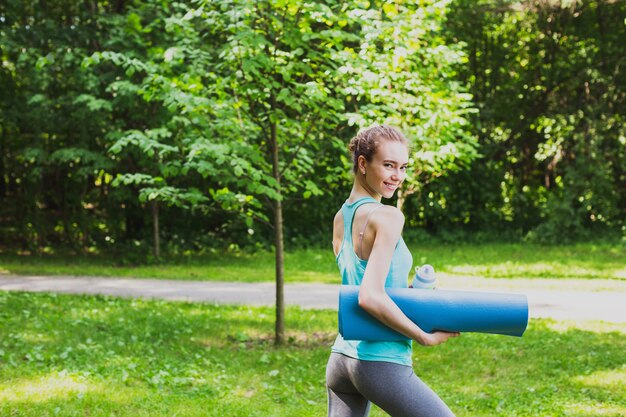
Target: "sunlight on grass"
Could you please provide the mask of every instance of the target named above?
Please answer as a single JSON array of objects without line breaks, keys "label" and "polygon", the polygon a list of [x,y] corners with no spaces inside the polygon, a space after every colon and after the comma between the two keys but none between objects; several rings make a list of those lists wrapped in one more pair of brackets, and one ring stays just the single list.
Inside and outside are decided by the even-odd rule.
[{"label": "sunlight on grass", "polygon": [[331,283],[334,281],[339,282],[339,277],[338,273],[331,274],[327,273],[323,273],[315,271],[299,271],[294,273],[286,275],[286,281],[290,283],[307,282],[324,282]]},{"label": "sunlight on grass", "polygon": [[590,400],[589,402],[583,403],[568,404],[564,406],[566,415],[579,417],[584,416],[591,416],[598,417],[602,416],[611,417],[621,417],[626,415],[626,407],[624,406],[602,403]]},{"label": "sunlight on grass", "polygon": [[52,338],[50,334],[46,334],[30,332],[23,332],[20,336],[23,341],[28,343],[35,344],[48,343],[57,341],[57,338]]},{"label": "sunlight on grass", "polygon": [[505,261],[497,264],[487,264],[477,265],[463,264],[446,268],[449,273],[454,274],[463,274],[473,276],[505,277],[559,277],[564,276],[590,278],[599,278],[605,276],[606,273],[590,267],[588,268],[581,266],[568,265],[561,262],[545,262],[525,263]]},{"label": "sunlight on grass", "polygon": [[548,329],[561,333],[576,329],[579,330],[583,330],[596,333],[603,333],[614,332],[626,334],[626,323],[619,323],[583,320],[579,321],[568,320],[556,321],[552,321],[546,320],[545,322]]},{"label": "sunlight on grass", "polygon": [[[49,415],[105,417],[115,415],[122,417],[218,416],[222,417],[319,416],[325,412],[325,366],[336,331],[336,312],[328,310],[306,310],[289,306],[286,313],[287,341],[281,348],[273,345],[273,309],[264,307],[230,306],[149,300],[132,300],[102,297],[0,292],[0,415],[34,417]],[[459,417],[481,416],[488,417],[512,416],[563,417],[619,416],[624,410],[615,404],[624,404],[624,351],[626,342],[624,324],[593,322],[582,330],[583,322],[533,319],[523,339],[471,333],[433,349],[414,347],[415,368],[420,377],[444,397]],[[50,333],[57,339],[32,345],[27,336]],[[386,415],[374,407],[371,417]]]},{"label": "sunlight on grass", "polygon": [[250,386],[243,388],[238,385],[232,389],[231,395],[241,398],[250,398],[254,397],[257,392],[255,388]]},{"label": "sunlight on grass", "polygon": [[606,389],[610,389],[621,390],[622,392],[626,391],[626,364],[619,369],[598,371],[591,374],[574,378],[574,380],[588,386]]},{"label": "sunlight on grass", "polygon": [[626,279],[626,268],[623,268],[614,272],[614,277],[618,279]]},{"label": "sunlight on grass", "polygon": [[96,392],[102,392],[106,391],[106,387],[101,386],[79,375],[75,375],[63,372],[54,372],[49,375],[43,377],[28,379],[23,378],[17,381],[13,380],[0,385],[0,402],[24,402],[35,403],[58,399],[81,398],[87,393]]}]

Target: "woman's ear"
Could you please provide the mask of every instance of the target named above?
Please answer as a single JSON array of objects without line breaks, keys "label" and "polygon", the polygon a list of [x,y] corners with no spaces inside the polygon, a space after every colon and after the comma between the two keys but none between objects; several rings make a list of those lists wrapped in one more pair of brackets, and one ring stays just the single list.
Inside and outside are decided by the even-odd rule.
[{"label": "woman's ear", "polygon": [[366,164],[367,162],[364,156],[363,155],[359,155],[358,160],[358,169],[361,174],[365,174],[366,172]]}]

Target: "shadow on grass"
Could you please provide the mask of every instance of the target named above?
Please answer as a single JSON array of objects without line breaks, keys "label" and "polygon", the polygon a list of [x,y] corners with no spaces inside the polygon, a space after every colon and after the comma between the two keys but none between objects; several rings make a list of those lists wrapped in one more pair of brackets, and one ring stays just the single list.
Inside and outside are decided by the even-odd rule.
[{"label": "shadow on grass", "polygon": [[[217,415],[224,416],[247,415],[321,415],[325,409],[324,375],[326,362],[336,327],[336,311],[288,309],[288,343],[280,348],[273,345],[274,309],[97,297],[0,292],[0,415],[39,415],[83,415],[86,409],[92,415],[116,414],[122,416]],[[626,335],[620,332],[588,331],[575,328],[560,329],[550,320],[534,320],[523,338],[468,333],[437,348],[414,347],[415,372],[439,393],[458,415],[533,416],[585,415],[595,409],[606,410],[600,415],[615,416],[624,414],[626,398],[624,384]]]}]

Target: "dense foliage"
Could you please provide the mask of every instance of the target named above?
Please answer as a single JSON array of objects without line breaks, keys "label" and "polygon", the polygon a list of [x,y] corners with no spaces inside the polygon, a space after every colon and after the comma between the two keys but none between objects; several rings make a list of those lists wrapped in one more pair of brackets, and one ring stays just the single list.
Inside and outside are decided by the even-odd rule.
[{"label": "dense foliage", "polygon": [[271,244],[277,209],[283,211],[287,245],[328,243],[330,221],[351,187],[350,162],[344,146],[359,127],[380,121],[400,126],[412,140],[412,176],[398,197],[412,231],[423,230],[447,238],[504,236],[552,241],[601,235],[623,236],[626,218],[626,159],[624,49],[626,2],[537,1],[520,3],[499,0],[435,2],[328,1],[308,3],[290,0],[244,1],[22,1],[10,0],[0,3],[0,245],[9,249],[45,250],[50,247],[68,247],[78,251],[146,252],[161,239],[168,252],[214,246],[263,246]]},{"label": "dense foliage", "polygon": [[460,69],[461,79],[469,84],[480,115],[473,120],[474,132],[478,135],[482,158],[474,160],[470,169],[443,180],[427,191],[432,194],[431,201],[445,201],[444,205],[426,213],[432,224],[454,226],[454,222],[465,222],[477,227],[504,224],[532,240],[556,242],[574,239],[582,239],[621,230],[623,236],[626,211],[626,101],[623,40],[626,33],[626,3],[602,1],[525,2],[508,6],[507,2],[458,0],[448,16],[451,41],[465,41],[469,62]]}]

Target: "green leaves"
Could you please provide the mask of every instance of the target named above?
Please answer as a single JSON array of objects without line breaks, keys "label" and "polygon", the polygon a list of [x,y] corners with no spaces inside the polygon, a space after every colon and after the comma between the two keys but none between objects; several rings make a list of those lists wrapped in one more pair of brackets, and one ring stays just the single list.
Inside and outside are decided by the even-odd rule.
[{"label": "green leaves", "polygon": [[89,110],[93,112],[104,111],[108,112],[112,111],[113,107],[111,102],[107,100],[97,98],[92,95],[88,94],[81,94],[74,100],[74,104],[78,106],[86,106]]},{"label": "green leaves", "polygon": [[[572,4],[568,7],[545,3],[534,8],[505,8],[497,11],[489,2],[459,1],[451,8],[448,39],[463,40],[467,45],[469,64],[458,68],[461,77],[471,82],[474,99],[481,112],[469,118],[474,122],[472,128],[480,138],[484,161],[471,167],[477,184],[490,184],[489,189],[500,188],[501,202],[481,191],[483,201],[491,200],[489,214],[520,230],[532,240],[561,242],[586,236],[594,229],[600,234],[610,234],[609,218],[622,218],[614,211],[620,204],[615,181],[624,171],[614,167],[625,164],[623,148],[616,141],[624,130],[611,122],[624,119],[608,108],[624,108],[623,99],[609,92],[623,90],[623,81],[615,78],[617,63],[623,56],[620,39],[624,34],[623,20],[617,17],[624,14],[624,5],[610,5],[604,3]],[[613,27],[598,37],[595,27]]]},{"label": "green leaves", "polygon": [[400,127],[413,142],[412,162],[414,175],[405,182],[404,197],[418,191],[424,184],[448,172],[458,169],[476,157],[476,138],[466,126],[467,113],[472,112],[471,96],[464,91],[458,82],[451,83],[454,67],[459,64],[464,56],[463,51],[453,44],[446,44],[442,38],[435,35],[442,27],[447,6],[445,1],[418,8],[408,5],[383,4],[381,9],[353,9],[350,13],[351,18],[360,25],[366,40],[353,50],[344,52],[345,64],[339,68],[339,74],[346,80],[344,92],[351,98],[349,106],[357,111],[348,111],[347,120],[349,124],[364,127],[376,123],[387,123]]},{"label": "green leaves", "polygon": [[119,154],[125,147],[134,146],[138,148],[150,158],[157,156],[162,159],[173,153],[177,153],[179,149],[175,146],[169,145],[162,141],[171,137],[172,133],[165,128],[157,128],[144,131],[131,130],[127,132],[111,146],[110,151],[115,154]]},{"label": "green leaves", "polygon": [[[522,234],[536,228],[531,236],[560,236],[560,230],[572,230],[572,236],[600,227],[622,234],[625,151],[623,72],[624,2],[618,2],[520,7],[480,0],[401,2],[305,2],[288,0],[161,2],[136,1],[128,2],[47,3],[44,9],[31,2],[3,9],[0,117],[0,193],[3,218],[12,219],[9,233],[28,247],[68,241],[75,248],[110,244],[111,239],[144,239],[148,202],[155,201],[167,211],[167,206],[212,210],[201,227],[182,226],[178,210],[172,209],[161,224],[178,228],[177,236],[208,235],[224,217],[235,230],[243,230],[249,221],[270,217],[272,201],[285,201],[285,208],[306,206],[308,217],[286,212],[287,234],[298,234],[310,223],[324,222],[352,181],[345,144],[357,129],[377,122],[398,125],[412,141],[411,174],[400,193],[409,225],[456,229],[460,224],[477,230],[501,222]],[[218,234],[227,240],[235,236],[222,227]],[[273,167],[273,149],[278,151],[277,168]]]}]

